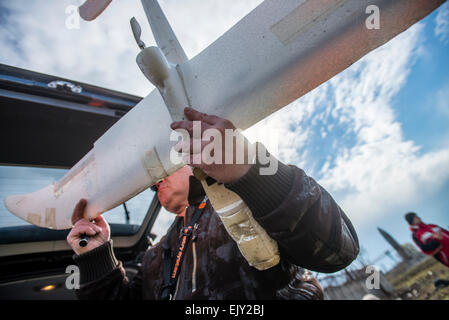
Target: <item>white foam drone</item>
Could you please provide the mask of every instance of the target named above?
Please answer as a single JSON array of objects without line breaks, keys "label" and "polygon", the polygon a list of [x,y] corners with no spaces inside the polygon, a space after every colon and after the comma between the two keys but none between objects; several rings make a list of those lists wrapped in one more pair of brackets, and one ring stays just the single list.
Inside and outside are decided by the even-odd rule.
[{"label": "white foam drone", "polygon": [[[137,63],[145,75],[157,88],[152,92],[96,141],[91,151],[80,160],[61,180],[31,194],[10,196],[5,199],[6,207],[17,216],[35,225],[56,229],[70,229],[72,211],[79,199],[89,199],[85,218],[93,219],[100,214],[122,203],[179,169],[182,165],[174,165],[170,160],[170,122],[183,118],[183,108],[190,106],[200,111],[229,119],[240,129],[247,128],[310,91],[346,68],[374,49],[385,43],[429,14],[446,0],[266,0],[206,49],[190,60],[186,56],[156,0],[141,0],[158,46],[146,47],[140,39],[140,27],[134,19],[131,23],[135,38],[141,50],[137,58]],[[113,0],[89,0],[78,10],[85,20],[94,20]],[[368,29],[366,25],[367,9],[371,4],[380,9],[380,29]]]}]

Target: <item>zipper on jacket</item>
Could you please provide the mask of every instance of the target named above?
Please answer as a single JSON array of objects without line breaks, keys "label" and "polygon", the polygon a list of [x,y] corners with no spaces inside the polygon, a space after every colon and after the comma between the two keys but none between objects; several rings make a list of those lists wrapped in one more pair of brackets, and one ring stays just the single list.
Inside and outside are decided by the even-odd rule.
[{"label": "zipper on jacket", "polygon": [[[180,278],[179,276],[176,282],[175,293],[174,291],[173,295],[170,300],[176,300],[177,295],[179,287],[179,278]],[[180,231],[181,229],[182,231],[185,225],[185,222],[184,218],[182,218],[181,227]],[[188,207],[186,207],[186,212],[188,209]],[[181,236],[181,233],[180,232],[179,237]]]},{"label": "zipper on jacket", "polygon": [[192,292],[193,294],[196,290],[196,265],[197,261],[196,256],[196,244],[194,241],[192,245],[193,251],[193,259],[194,259],[193,263],[192,280]]},{"label": "zipper on jacket", "polygon": [[175,292],[174,293],[170,300],[176,300],[176,298],[178,291],[179,283],[179,279],[178,277],[176,284]]},{"label": "zipper on jacket", "polygon": [[198,224],[195,224],[192,237],[192,245],[193,261],[192,280],[192,293],[196,292],[196,277],[197,261],[196,244],[197,234]]}]

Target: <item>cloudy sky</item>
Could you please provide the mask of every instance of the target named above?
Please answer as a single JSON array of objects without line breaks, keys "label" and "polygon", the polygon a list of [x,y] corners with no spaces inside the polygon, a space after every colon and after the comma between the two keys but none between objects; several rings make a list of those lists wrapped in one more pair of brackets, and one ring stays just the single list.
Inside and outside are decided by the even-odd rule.
[{"label": "cloudy sky", "polygon": [[[247,135],[253,140],[276,142],[279,146],[276,153],[282,161],[298,165],[323,185],[334,197],[354,223],[368,258],[374,259],[389,247],[376,231],[377,226],[384,228],[402,243],[410,241],[410,235],[402,214],[408,211],[416,211],[426,221],[449,227],[449,4],[445,4],[425,19],[305,96],[248,130]],[[129,17],[136,16],[143,26],[143,39],[148,45],[154,42],[139,1],[117,1],[94,23],[80,22],[80,29],[66,29],[67,7],[81,2],[74,0],[0,0],[0,63],[67,78],[142,96],[146,95],[153,89],[134,62],[138,50],[129,27]],[[262,1],[196,0],[161,0],[160,3],[188,56],[195,56],[258,5]]]}]

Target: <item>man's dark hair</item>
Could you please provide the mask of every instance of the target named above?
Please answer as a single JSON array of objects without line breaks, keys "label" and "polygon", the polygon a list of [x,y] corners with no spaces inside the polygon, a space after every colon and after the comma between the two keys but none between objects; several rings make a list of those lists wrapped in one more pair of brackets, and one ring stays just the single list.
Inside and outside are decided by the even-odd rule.
[{"label": "man's dark hair", "polygon": [[413,223],[414,218],[418,215],[417,214],[413,212],[409,212],[405,214],[405,220],[410,224],[408,225],[412,225]]}]

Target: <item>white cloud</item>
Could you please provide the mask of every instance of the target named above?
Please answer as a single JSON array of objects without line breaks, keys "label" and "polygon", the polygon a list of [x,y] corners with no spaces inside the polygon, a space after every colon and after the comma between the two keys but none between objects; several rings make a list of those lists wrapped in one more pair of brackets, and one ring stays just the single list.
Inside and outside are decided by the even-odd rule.
[{"label": "white cloud", "polygon": [[[139,50],[132,35],[129,23],[130,18],[135,16],[142,26],[143,31],[142,38],[147,45],[155,44],[140,1],[116,1],[96,20],[92,22],[81,21],[79,30],[68,30],[65,23],[68,16],[65,12],[68,5],[79,4],[83,0],[52,0],[40,1],[16,0],[1,3],[0,7],[7,8],[8,13],[1,22],[2,28],[0,35],[0,63],[11,65],[44,73],[50,74],[142,96],[146,95],[154,88],[141,73],[134,60]],[[259,4],[262,0],[238,1],[229,6],[229,1],[225,0],[201,1],[202,0],[180,1],[167,0],[160,3],[188,56],[192,57],[201,51]]]},{"label": "white cloud", "polygon": [[[395,96],[404,85],[414,61],[421,54],[420,41],[424,28],[423,24],[418,24],[368,55],[358,62],[325,84],[249,130],[250,137],[263,132],[262,140],[270,134],[274,134],[278,140],[280,148],[278,154],[283,161],[294,163],[307,170],[328,190],[332,193],[338,202],[351,218],[357,227],[365,226],[387,215],[413,206],[439,190],[449,178],[449,148],[440,151],[421,154],[420,147],[412,141],[404,139],[401,124],[397,119],[392,101]],[[314,145],[325,143],[332,140],[332,148],[323,150],[330,154],[314,154]],[[353,136],[352,143],[342,142],[346,136]],[[334,126],[340,128],[343,133],[333,135]],[[316,169],[313,164],[321,160],[325,163]],[[312,137],[314,130],[319,134]],[[294,131],[288,130],[293,126]]]},{"label": "white cloud", "polygon": [[446,3],[441,6],[438,10],[437,17],[436,15],[435,22],[435,27],[434,31],[436,36],[440,38],[440,40],[444,42],[444,43],[448,43],[449,41],[449,3],[446,2]]},{"label": "white cloud", "polygon": [[[8,9],[9,14],[3,22],[0,43],[2,50],[0,54],[0,62],[23,68],[111,88],[127,92],[142,94],[149,91],[149,87],[141,75],[133,59],[138,51],[130,32],[128,17],[140,12],[136,4],[127,6],[120,2],[108,9],[100,20],[91,23],[81,22],[79,31],[66,29],[65,22],[68,16],[65,12],[66,7],[79,1],[22,1],[18,0],[2,4]],[[123,11],[123,19],[119,16]]]},{"label": "white cloud", "polygon": [[392,103],[392,99],[403,86],[418,51],[423,25],[421,24],[413,27],[386,45],[371,53],[353,67],[331,80],[335,93],[336,110],[340,110],[349,119],[349,123],[357,137],[357,142],[345,153],[338,155],[335,161],[336,165],[328,170],[319,182],[341,195],[341,204],[359,225],[366,224],[389,213],[392,208],[411,207],[440,188],[449,177],[449,148],[436,152],[420,154],[420,148],[412,141],[404,140],[401,125],[396,118]]}]

